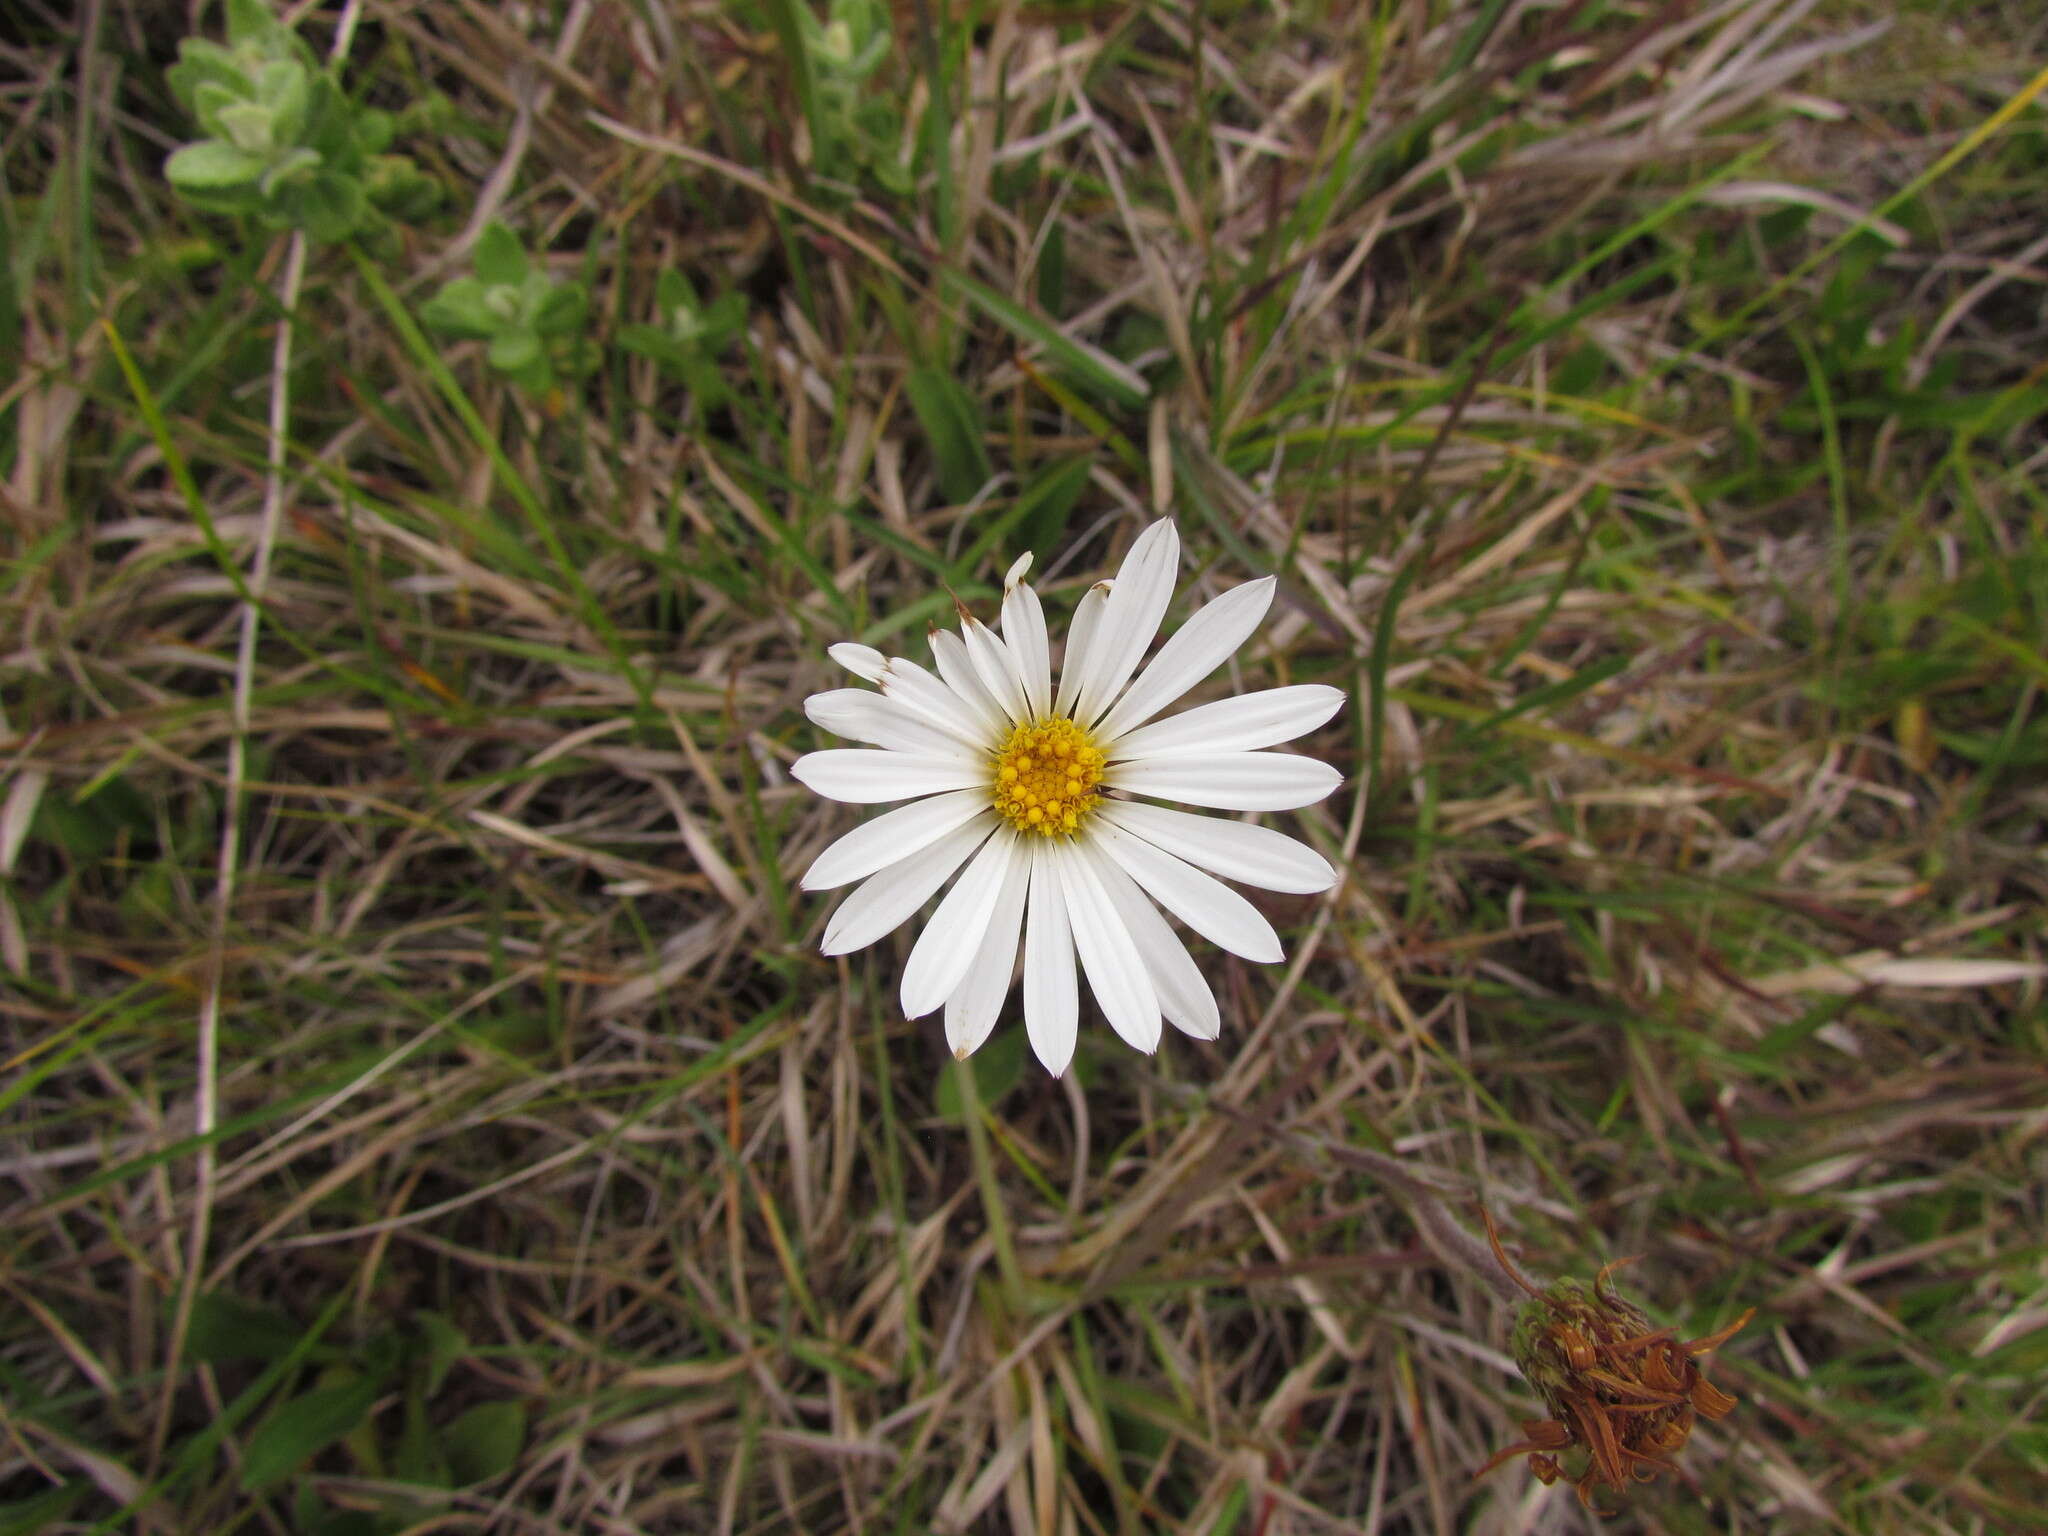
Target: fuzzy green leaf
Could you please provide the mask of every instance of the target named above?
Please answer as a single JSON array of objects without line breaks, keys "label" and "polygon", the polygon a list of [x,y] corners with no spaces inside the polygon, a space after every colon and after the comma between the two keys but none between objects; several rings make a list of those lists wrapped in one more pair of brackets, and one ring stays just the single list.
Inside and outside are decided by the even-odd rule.
[{"label": "fuzzy green leaf", "polygon": [[287,213],[288,221],[304,229],[311,238],[324,242],[339,241],[353,233],[367,211],[367,199],[359,183],[352,178],[330,173],[320,173],[284,188],[280,202]]},{"label": "fuzzy green leaf", "polygon": [[253,93],[253,82],[232,53],[209,40],[194,37],[181,41],[179,60],[165,71],[165,78],[181,105],[198,120],[205,122],[201,93],[202,87],[210,87],[231,99],[243,99]]},{"label": "fuzzy green leaf", "polygon": [[462,276],[451,280],[421,307],[420,318],[430,328],[464,337],[481,338],[493,335],[502,323],[487,305],[485,285],[473,276]]},{"label": "fuzzy green leaf", "polygon": [[214,139],[186,146],[175,152],[166,163],[165,174],[174,187],[184,190],[219,190],[251,185],[261,177],[265,168],[265,161],[230,144]]},{"label": "fuzzy green leaf", "polygon": [[273,49],[283,40],[284,30],[263,0],[227,0],[227,31],[231,45],[257,44]]},{"label": "fuzzy green leaf", "polygon": [[542,344],[538,332],[522,327],[500,331],[492,339],[489,351],[489,359],[493,366],[504,372],[513,373],[530,366],[542,357]]},{"label": "fuzzy green leaf", "polygon": [[588,294],[579,283],[551,288],[545,293],[538,306],[535,325],[543,334],[558,335],[570,333],[582,328],[587,310]]},{"label": "fuzzy green leaf", "polygon": [[474,251],[474,271],[484,283],[491,286],[516,286],[522,283],[528,271],[528,258],[517,237],[504,223],[494,220],[489,223],[479,237]]}]

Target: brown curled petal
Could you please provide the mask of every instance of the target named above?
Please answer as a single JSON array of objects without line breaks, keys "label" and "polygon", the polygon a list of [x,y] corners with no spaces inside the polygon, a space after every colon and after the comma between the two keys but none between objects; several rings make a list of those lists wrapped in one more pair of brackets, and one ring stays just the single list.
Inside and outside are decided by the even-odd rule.
[{"label": "brown curled petal", "polygon": [[1674,1331],[1669,1328],[1663,1328],[1634,1338],[1607,1345],[1608,1353],[1619,1356],[1625,1356],[1649,1350],[1654,1346],[1670,1342]]},{"label": "brown curled petal", "polygon": [[1687,1378],[1682,1368],[1674,1365],[1670,1350],[1655,1350],[1646,1355],[1640,1369],[1642,1384],[1654,1391],[1683,1394]]},{"label": "brown curled petal", "polygon": [[1494,1256],[1504,1272],[1514,1283],[1531,1296],[1541,1299],[1544,1293],[1519,1272],[1509,1259],[1500,1241],[1496,1227],[1489,1210],[1482,1203],[1480,1211]]},{"label": "brown curled petal", "polygon": [[1634,1255],[1612,1261],[1601,1268],[1596,1275],[1593,1284],[1593,1292],[1596,1300],[1602,1304],[1611,1307],[1622,1305],[1607,1287],[1606,1283],[1609,1276],[1613,1271],[1639,1262],[1641,1255]]},{"label": "brown curled petal", "polygon": [[1589,1469],[1587,1473],[1579,1479],[1576,1485],[1577,1496],[1583,1507],[1597,1514],[1604,1516],[1611,1512],[1597,1509],[1594,1502],[1594,1494],[1601,1484],[1600,1475],[1596,1469]]},{"label": "brown curled petal", "polygon": [[1526,1452],[1532,1453],[1531,1465],[1550,1459],[1533,1453],[1564,1449],[1573,1442],[1570,1430],[1557,1420],[1523,1420],[1521,1424],[1525,1439],[1498,1452],[1473,1474],[1475,1481],[1516,1455]]},{"label": "brown curled petal", "polygon": [[1531,1440],[1524,1440],[1499,1450],[1473,1473],[1473,1479],[1478,1480],[1519,1454],[1530,1453],[1532,1468],[1537,1460],[1546,1459],[1536,1454],[1544,1447]]},{"label": "brown curled petal", "polygon": [[1594,1363],[1596,1356],[1592,1343],[1576,1329],[1567,1325],[1559,1325],[1552,1330],[1552,1337],[1573,1369],[1583,1371]]},{"label": "brown curled petal", "polygon": [[1663,1455],[1673,1455],[1686,1444],[1691,1426],[1689,1409],[1687,1418],[1666,1424],[1655,1432],[1650,1441],[1650,1449]]},{"label": "brown curled petal", "polygon": [[1694,1383],[1690,1396],[1693,1406],[1704,1416],[1713,1420],[1722,1419],[1736,1407],[1739,1400],[1734,1396],[1721,1390],[1703,1377]]},{"label": "brown curled petal", "polygon": [[1649,1385],[1632,1382],[1605,1370],[1591,1369],[1581,1373],[1584,1380],[1602,1388],[1623,1401],[1609,1405],[1611,1410],[1631,1403],[1658,1406],[1673,1404],[1683,1400],[1684,1394],[1674,1390],[1663,1390]]},{"label": "brown curled petal", "polygon": [[1687,1343],[1684,1347],[1687,1355],[1696,1355],[1710,1352],[1745,1327],[1755,1315],[1755,1308],[1748,1309],[1731,1323],[1715,1333]]},{"label": "brown curled petal", "polygon": [[1578,1427],[1593,1461],[1589,1474],[1597,1473],[1600,1479],[1613,1486],[1620,1487],[1625,1484],[1627,1463],[1620,1443],[1602,1405],[1588,1404],[1583,1406],[1578,1416]]}]

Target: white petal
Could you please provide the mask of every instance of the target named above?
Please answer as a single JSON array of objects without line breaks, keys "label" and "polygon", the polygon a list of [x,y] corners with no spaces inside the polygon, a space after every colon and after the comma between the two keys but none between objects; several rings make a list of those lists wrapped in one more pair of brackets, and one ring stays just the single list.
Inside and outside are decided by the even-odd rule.
[{"label": "white petal", "polygon": [[1006,573],[1004,580],[1006,595],[1010,588],[1019,583],[1029,570],[1033,562],[1033,555],[1029,550],[1018,556]]},{"label": "white petal", "polygon": [[1241,585],[1204,606],[1171,636],[1101,725],[1103,736],[1118,737],[1155,715],[1220,666],[1249,637],[1268,610],[1277,584],[1276,578],[1266,577]]},{"label": "white petal", "polygon": [[904,800],[941,792],[986,785],[990,780],[987,765],[967,758],[939,758],[886,750],[834,749],[806,754],[791,765],[790,774],[820,795],[846,803],[865,804]]},{"label": "white petal", "polygon": [[1274,830],[1217,817],[1204,817],[1139,802],[1107,801],[1095,814],[1191,863],[1230,880],[1276,892],[1308,894],[1326,890],[1337,881],[1336,870],[1313,849]]},{"label": "white petal", "polygon": [[921,718],[980,750],[993,751],[999,740],[991,715],[986,717],[938,677],[906,658],[890,658],[878,683],[883,693]]},{"label": "white petal", "polygon": [[1102,610],[1108,604],[1111,582],[1099,581],[1080,596],[1082,600],[1074,605],[1074,621],[1067,626],[1067,649],[1060,659],[1060,691],[1052,702],[1052,712],[1057,715],[1071,715],[1074,711],[1074,695],[1081,691],[1081,672],[1088,659],[1088,651],[1102,622]]},{"label": "white petal", "polygon": [[1011,721],[1020,723],[1027,719],[1030,713],[1018,664],[1008,645],[977,618],[970,616],[963,619],[962,629],[966,646],[977,675]]},{"label": "white petal", "polygon": [[976,719],[982,739],[998,744],[1014,723],[985,685],[963,639],[953,632],[934,628],[929,635],[936,666],[947,687]]},{"label": "white petal", "polygon": [[1202,705],[1161,721],[1143,726],[1109,745],[1108,754],[1112,761],[1180,754],[1249,751],[1291,740],[1325,723],[1342,705],[1346,696],[1333,686],[1306,684],[1264,690]]},{"label": "white petal", "polygon": [[829,921],[819,949],[828,956],[853,952],[881,939],[908,919],[988,836],[998,822],[991,812],[948,833],[917,854],[887,866],[859,886],[842,902]]},{"label": "white petal", "polygon": [[1120,568],[1095,637],[1091,641],[1087,675],[1083,680],[1074,717],[1085,727],[1109,708],[1136,670],[1159,627],[1171,599],[1180,551],[1178,532],[1169,520],[1155,522],[1136,540]]},{"label": "white petal", "polygon": [[1075,843],[1062,843],[1056,851],[1075,945],[1092,991],[1114,1030],[1132,1047],[1148,1055],[1157,1049],[1161,1031],[1161,1016],[1157,997],[1137,948],[1094,872],[1092,852]]},{"label": "white petal", "polygon": [[805,714],[816,724],[833,734],[914,755],[981,764],[985,759],[956,736],[924,721],[897,701],[867,689],[841,689],[812,695],[805,701]]},{"label": "white petal", "polygon": [[840,665],[858,677],[871,683],[879,680],[887,659],[882,652],[866,645],[853,642],[841,642],[828,647],[827,654]]},{"label": "white petal", "polygon": [[[1033,716],[1042,719],[1050,713],[1051,699],[1049,641],[1041,604],[1033,588],[1017,579],[1018,567],[1014,567],[1007,586],[1001,613],[1002,634],[1016,663],[1023,684],[1027,704]],[[1027,556],[1019,564],[1028,564]]]},{"label": "white petal", "polygon": [[1222,948],[1256,962],[1271,963],[1283,958],[1282,946],[1270,923],[1245,899],[1209,875],[1112,824],[1098,819],[1089,829],[1088,838],[1104,856],[1112,859],[1161,905],[1196,931]]},{"label": "white petal", "polygon": [[1226,810],[1269,811],[1299,808],[1322,800],[1343,781],[1336,769],[1315,759],[1279,752],[1239,752],[1233,753],[1178,755],[1112,765],[1105,780],[1111,787],[1146,796]]},{"label": "white petal", "polygon": [[1078,991],[1074,951],[1062,882],[1051,842],[1041,839],[1032,844],[1023,974],[1023,995],[1027,1033],[1034,1052],[1051,1075],[1059,1077],[1071,1062],[1077,1038]]},{"label": "white petal", "polygon": [[928,797],[890,811],[849,831],[822,851],[801,880],[805,890],[829,890],[865,877],[924,848],[989,806],[987,791],[970,789]]},{"label": "white petal", "polygon": [[914,945],[904,971],[901,986],[901,1004],[905,1018],[919,1018],[941,1006],[959,986],[977,952],[1016,854],[1017,833],[1002,827],[990,838],[940,903]]},{"label": "white petal", "polygon": [[1214,994],[1181,940],[1130,876],[1105,855],[1095,858],[1093,867],[1144,962],[1166,1019],[1192,1037],[1211,1041],[1220,1035],[1220,1012]]},{"label": "white petal", "polygon": [[993,914],[964,980],[947,1000],[944,1019],[947,1043],[957,1058],[964,1058],[985,1041],[998,1017],[1010,985],[1016,960],[1032,862],[1028,850],[1020,849],[1010,861]]}]

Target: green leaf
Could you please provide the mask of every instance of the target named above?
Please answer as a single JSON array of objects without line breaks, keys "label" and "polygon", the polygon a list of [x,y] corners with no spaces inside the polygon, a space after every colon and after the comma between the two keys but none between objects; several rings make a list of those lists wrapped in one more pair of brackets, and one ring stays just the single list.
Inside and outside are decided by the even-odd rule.
[{"label": "green leaf", "polygon": [[276,129],[275,114],[269,106],[255,100],[239,100],[213,111],[222,136],[230,145],[255,157],[267,166],[282,143]]},{"label": "green leaf", "polygon": [[259,183],[259,189],[265,197],[273,196],[280,187],[317,170],[321,160],[317,152],[306,148],[294,148],[268,168]]},{"label": "green leaf", "polygon": [[324,242],[339,242],[353,233],[367,210],[367,199],[359,183],[352,178],[334,173],[317,173],[310,177],[282,188],[277,203],[286,215],[286,221],[303,229],[310,238]]},{"label": "green leaf", "polygon": [[408,156],[394,154],[377,154],[367,163],[365,186],[372,205],[392,217],[404,222],[416,222],[433,212],[442,199],[442,186],[423,173]]},{"label": "green leaf", "polygon": [[223,114],[246,102],[246,94],[216,80],[208,79],[199,82],[190,89],[187,106],[210,138],[231,139]]},{"label": "green leaf", "polygon": [[391,1474],[400,1481],[440,1488],[452,1487],[453,1479],[440,1438],[428,1424],[424,1393],[416,1386],[407,1389],[403,1407],[403,1421],[392,1457]]},{"label": "green leaf", "polygon": [[489,350],[489,358],[492,365],[503,372],[514,373],[528,367],[542,357],[542,342],[537,332],[526,328],[515,328],[502,331],[492,338]]},{"label": "green leaf", "polygon": [[165,176],[179,190],[220,190],[253,184],[265,170],[264,161],[225,142],[208,140],[185,146],[174,153],[165,165]]},{"label": "green leaf", "polygon": [[425,1392],[429,1398],[440,1391],[452,1366],[471,1352],[470,1342],[458,1327],[438,1312],[421,1310],[413,1316],[426,1349],[427,1361]]},{"label": "green leaf", "polygon": [[194,1358],[209,1365],[240,1360],[275,1360],[288,1355],[298,1343],[303,1330],[290,1318],[270,1309],[251,1305],[223,1292],[202,1293],[194,1302],[187,1337],[187,1349]]},{"label": "green leaf", "polygon": [[364,1422],[380,1393],[382,1384],[371,1378],[360,1378],[316,1389],[288,1403],[269,1416],[248,1441],[240,1482],[246,1492],[261,1492],[276,1485]]},{"label": "green leaf", "polygon": [[543,334],[561,334],[581,329],[587,310],[588,298],[586,290],[579,284],[569,284],[552,288],[545,293],[538,307],[536,326]]},{"label": "green leaf", "polygon": [[478,238],[474,255],[474,271],[486,286],[516,286],[523,282],[528,270],[528,258],[516,235],[503,222],[492,220]]},{"label": "green leaf", "polygon": [[543,396],[555,383],[554,369],[544,354],[527,365],[508,374],[512,382],[531,396]]},{"label": "green leaf", "polygon": [[747,312],[747,302],[744,294],[736,290],[728,290],[717,297],[703,310],[701,342],[707,349],[723,345],[744,323]]},{"label": "green leaf", "polygon": [[307,72],[293,61],[281,60],[265,66],[258,76],[258,92],[274,114],[276,142],[286,144],[298,144],[305,130],[311,95]]},{"label": "green leaf", "polygon": [[731,389],[720,370],[701,356],[694,353],[683,358],[680,369],[683,382],[695,397],[698,407],[707,409],[720,405],[731,397]]},{"label": "green leaf", "polygon": [[353,127],[359,149],[366,155],[375,155],[385,151],[395,134],[395,120],[390,112],[374,108],[356,108],[353,117]]},{"label": "green leaf", "polygon": [[913,410],[931,444],[942,488],[950,502],[962,503],[969,501],[994,474],[983,439],[981,420],[973,400],[948,372],[922,365],[909,373],[905,386]]},{"label": "green leaf", "polygon": [[227,0],[227,31],[231,45],[260,44],[273,50],[282,42],[284,31],[263,0]]},{"label": "green leaf", "polygon": [[80,790],[76,795],[46,794],[38,804],[31,826],[31,836],[62,848],[72,858],[88,865],[101,859],[126,836],[131,840],[131,847],[154,844],[157,828],[150,798],[140,793],[124,775],[104,776],[94,785]]},{"label": "green leaf", "polygon": [[524,1443],[526,1414],[524,1405],[514,1400],[480,1404],[463,1413],[446,1432],[444,1442],[450,1463],[460,1483],[475,1483],[502,1475],[516,1464]]},{"label": "green leaf", "polygon": [[678,270],[665,268],[658,274],[656,282],[656,294],[657,304],[664,313],[686,306],[694,310],[697,306],[696,295],[686,276]]},{"label": "green leaf", "polygon": [[[206,121],[200,92],[205,86],[224,93],[232,100],[245,98],[253,92],[253,83],[234,56],[228,50],[204,38],[190,37],[181,42],[179,60],[165,71],[165,78],[181,105],[196,118]],[[213,97],[214,106],[219,104],[219,97]]]},{"label": "green leaf", "polygon": [[484,284],[476,277],[462,276],[451,280],[421,307],[421,318],[429,327],[462,336],[480,338],[494,335],[500,322],[486,304]]},{"label": "green leaf", "polygon": [[1055,325],[980,282],[957,272],[948,272],[946,282],[1019,339],[1041,350],[1043,354],[1075,377],[1077,383],[1128,408],[1142,405],[1149,396],[1149,386],[1136,372],[1098,348],[1065,335]]},{"label": "green leaf", "polygon": [[669,369],[680,371],[691,351],[664,331],[654,326],[643,324],[631,324],[621,328],[617,334],[618,344],[637,355],[649,358]]},{"label": "green leaf", "polygon": [[1036,276],[1036,287],[1039,306],[1048,313],[1059,313],[1065,308],[1066,288],[1066,252],[1064,223],[1055,221],[1042,245]]}]

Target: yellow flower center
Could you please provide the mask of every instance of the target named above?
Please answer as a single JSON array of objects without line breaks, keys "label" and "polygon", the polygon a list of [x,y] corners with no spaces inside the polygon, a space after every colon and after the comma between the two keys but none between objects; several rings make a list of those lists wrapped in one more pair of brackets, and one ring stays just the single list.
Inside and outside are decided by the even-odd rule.
[{"label": "yellow flower center", "polygon": [[1093,744],[1085,730],[1067,717],[1058,717],[1015,727],[996,754],[992,801],[995,810],[1020,831],[1046,836],[1073,834],[1095,805],[1106,762],[1105,752]]}]

